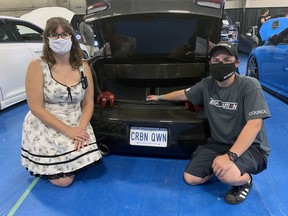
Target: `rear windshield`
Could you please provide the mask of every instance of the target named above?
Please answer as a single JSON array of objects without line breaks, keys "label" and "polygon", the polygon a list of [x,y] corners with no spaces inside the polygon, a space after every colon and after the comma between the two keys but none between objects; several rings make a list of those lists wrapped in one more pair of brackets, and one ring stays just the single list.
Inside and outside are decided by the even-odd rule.
[{"label": "rear windshield", "polygon": [[[109,46],[110,52],[105,52],[115,57],[123,58],[132,57],[149,57],[156,56],[170,58],[189,58],[194,59],[196,55],[205,55],[207,52],[207,47],[209,44],[209,37],[205,38],[205,32],[210,27],[206,25],[199,26],[199,19],[193,18],[160,18],[150,17],[152,18],[140,19],[133,19],[102,23],[101,29],[102,28],[104,40],[102,46]],[[202,23],[207,23],[207,19],[206,21]]]},{"label": "rear windshield", "polygon": [[190,42],[192,47],[195,42],[196,33],[197,29],[197,24],[195,20],[191,20],[163,19],[164,20],[142,21],[131,21],[115,23],[114,27],[114,31],[115,37],[112,37],[111,45],[116,45],[116,47],[110,47],[113,48],[119,48],[119,43],[124,42],[130,43],[131,49],[135,55],[140,54],[161,54],[166,55],[171,53],[176,49],[174,48],[180,47]]}]

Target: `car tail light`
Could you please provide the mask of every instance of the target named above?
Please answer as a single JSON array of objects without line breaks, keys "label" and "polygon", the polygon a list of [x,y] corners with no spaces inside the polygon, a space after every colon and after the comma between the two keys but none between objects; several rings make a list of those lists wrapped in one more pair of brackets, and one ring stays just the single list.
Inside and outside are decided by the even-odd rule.
[{"label": "car tail light", "polygon": [[196,0],[197,4],[201,6],[211,7],[221,9],[224,4],[225,0]]},{"label": "car tail light", "polygon": [[92,5],[89,5],[87,8],[87,14],[91,14],[92,13],[106,10],[110,8],[111,7],[110,2],[99,2]]}]

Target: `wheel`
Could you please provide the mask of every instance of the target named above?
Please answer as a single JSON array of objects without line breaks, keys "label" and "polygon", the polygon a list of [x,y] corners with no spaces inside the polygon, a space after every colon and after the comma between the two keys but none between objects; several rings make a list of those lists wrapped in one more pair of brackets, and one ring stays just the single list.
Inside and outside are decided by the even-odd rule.
[{"label": "wheel", "polygon": [[259,75],[258,66],[257,60],[255,56],[251,56],[248,60],[247,65],[246,76],[255,77],[253,78],[259,79]]}]

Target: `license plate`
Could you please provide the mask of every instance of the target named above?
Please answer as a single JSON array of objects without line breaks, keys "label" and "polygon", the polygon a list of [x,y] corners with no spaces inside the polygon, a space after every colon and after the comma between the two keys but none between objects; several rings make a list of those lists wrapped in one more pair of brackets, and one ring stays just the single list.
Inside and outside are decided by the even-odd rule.
[{"label": "license plate", "polygon": [[159,128],[141,127],[131,127],[130,130],[130,145],[144,146],[157,147],[167,147],[168,133],[167,129],[165,128]]}]

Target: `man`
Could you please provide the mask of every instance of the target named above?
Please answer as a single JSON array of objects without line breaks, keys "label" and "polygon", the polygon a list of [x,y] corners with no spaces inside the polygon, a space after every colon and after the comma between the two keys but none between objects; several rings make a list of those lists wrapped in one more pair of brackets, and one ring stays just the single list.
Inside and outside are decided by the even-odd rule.
[{"label": "man", "polygon": [[213,47],[210,52],[209,68],[212,75],[204,79],[190,88],[176,91],[159,96],[155,95],[149,95],[146,100],[184,101],[188,100],[193,104],[203,104],[208,117],[211,133],[211,137],[207,140],[207,144],[198,146],[186,168],[184,174],[184,179],[188,184],[193,185],[203,184],[215,175],[222,182],[232,186],[225,196],[225,201],[230,204],[238,204],[245,200],[252,187],[252,178],[251,174],[257,174],[267,168],[267,160],[270,150],[267,140],[263,119],[270,117],[270,112],[264,98],[260,84],[256,79],[240,75],[235,72],[240,63],[237,50],[235,46],[227,42],[220,42]]},{"label": "man", "polygon": [[94,55],[94,33],[91,27],[83,20],[80,24],[79,27],[79,32],[81,36],[82,40],[82,43],[85,44],[89,53],[90,57],[93,57]]}]

